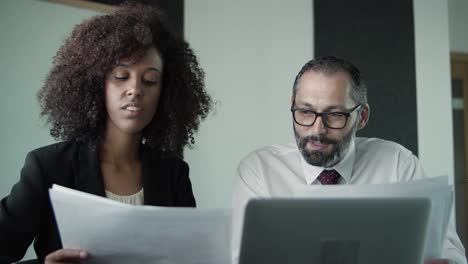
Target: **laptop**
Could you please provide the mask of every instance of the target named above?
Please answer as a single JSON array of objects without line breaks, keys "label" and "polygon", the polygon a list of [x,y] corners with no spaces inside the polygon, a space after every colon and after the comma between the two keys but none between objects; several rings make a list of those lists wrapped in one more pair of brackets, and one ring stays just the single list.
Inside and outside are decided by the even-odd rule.
[{"label": "laptop", "polygon": [[288,263],[297,264],[385,264],[416,264],[423,263],[423,256],[428,227],[428,221],[430,210],[430,201],[426,198],[380,198],[374,199],[352,198],[328,198],[326,199],[275,199],[251,200],[246,207],[239,260],[239,264],[284,264]]}]

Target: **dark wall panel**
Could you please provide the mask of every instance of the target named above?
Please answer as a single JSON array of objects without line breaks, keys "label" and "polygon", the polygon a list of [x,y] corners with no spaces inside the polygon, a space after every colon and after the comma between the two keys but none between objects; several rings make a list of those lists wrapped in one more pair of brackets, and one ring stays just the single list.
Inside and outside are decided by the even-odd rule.
[{"label": "dark wall panel", "polygon": [[315,56],[334,55],[348,59],[360,69],[368,86],[368,98],[371,109],[371,118],[366,128],[358,132],[358,136],[377,137],[395,141],[405,146],[417,155],[418,148],[417,141],[417,127],[415,65],[413,12],[413,4],[411,0],[376,1],[372,0],[314,0]]}]

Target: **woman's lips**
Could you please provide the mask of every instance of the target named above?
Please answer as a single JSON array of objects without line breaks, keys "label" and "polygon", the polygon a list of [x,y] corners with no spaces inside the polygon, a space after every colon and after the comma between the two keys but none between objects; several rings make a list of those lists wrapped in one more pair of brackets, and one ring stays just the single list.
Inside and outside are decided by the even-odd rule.
[{"label": "woman's lips", "polygon": [[143,112],[143,108],[141,106],[133,104],[128,104],[130,105],[126,105],[123,107],[121,108],[127,113],[125,114],[129,117],[137,117]]},{"label": "woman's lips", "polygon": [[139,111],[143,109],[138,106],[134,106],[130,105],[123,108],[126,110],[131,111]]}]

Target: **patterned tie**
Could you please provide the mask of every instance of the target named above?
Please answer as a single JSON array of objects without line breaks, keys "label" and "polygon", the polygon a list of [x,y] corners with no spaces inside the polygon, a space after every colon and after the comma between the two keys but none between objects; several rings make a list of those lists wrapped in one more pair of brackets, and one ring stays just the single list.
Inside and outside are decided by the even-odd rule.
[{"label": "patterned tie", "polygon": [[336,170],[323,170],[318,177],[318,179],[322,185],[332,185],[337,184],[341,176],[340,175]]}]

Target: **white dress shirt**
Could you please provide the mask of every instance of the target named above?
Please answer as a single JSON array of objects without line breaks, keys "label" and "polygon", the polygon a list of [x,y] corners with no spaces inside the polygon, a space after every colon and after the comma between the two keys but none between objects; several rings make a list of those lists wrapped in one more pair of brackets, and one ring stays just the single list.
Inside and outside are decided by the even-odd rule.
[{"label": "white dress shirt", "polygon": [[[260,197],[292,197],[295,189],[303,185],[320,184],[317,178],[324,168],[310,165],[303,158],[295,142],[285,145],[274,145],[262,148],[251,153],[240,162],[238,169],[238,176],[235,183],[233,198],[233,224],[232,245],[233,263],[237,263],[240,249],[240,240],[245,207],[249,199]],[[342,176],[338,184],[374,184],[404,182],[425,177],[425,174],[417,158],[409,150],[398,144],[393,142],[375,138],[355,138],[351,144],[348,152],[341,161],[330,169],[334,169]],[[443,257],[449,259],[458,264],[466,264],[465,250],[456,232],[453,219],[451,219],[444,244]]]}]

